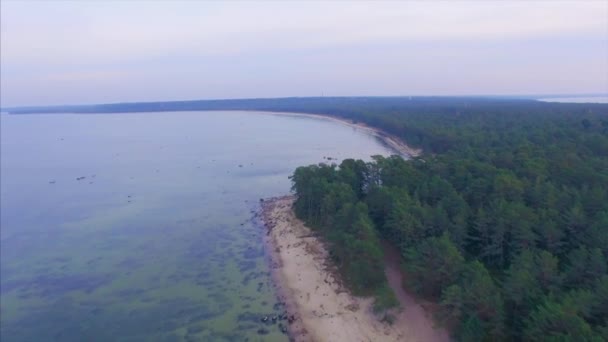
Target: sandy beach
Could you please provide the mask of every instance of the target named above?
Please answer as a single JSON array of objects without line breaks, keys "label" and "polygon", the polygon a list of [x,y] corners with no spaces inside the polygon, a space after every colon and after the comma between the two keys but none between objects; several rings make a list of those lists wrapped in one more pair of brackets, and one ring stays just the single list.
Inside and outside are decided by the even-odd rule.
[{"label": "sandy beach", "polygon": [[330,260],[322,242],[294,215],[292,208],[293,195],[263,201],[262,217],[268,230],[267,241],[270,251],[273,272],[281,297],[290,313],[295,314],[296,320],[289,325],[290,336],[296,341],[330,341],[334,342],[379,341],[449,341],[448,335],[444,329],[435,329],[433,321],[416,301],[400,287],[401,277],[398,266],[397,259],[387,256],[387,276],[403,308],[395,313],[395,322],[391,325],[380,321],[372,312],[373,299],[355,297],[349,294],[335,277]]},{"label": "sandy beach", "polygon": [[354,123],[353,121],[327,115],[302,113],[280,112],[267,112],[274,115],[299,116],[308,117],[332,121],[365,131],[379,138],[389,147],[395,151],[400,155],[406,157],[419,157],[423,150],[414,148],[402,142],[402,140],[383,131],[360,122]]}]

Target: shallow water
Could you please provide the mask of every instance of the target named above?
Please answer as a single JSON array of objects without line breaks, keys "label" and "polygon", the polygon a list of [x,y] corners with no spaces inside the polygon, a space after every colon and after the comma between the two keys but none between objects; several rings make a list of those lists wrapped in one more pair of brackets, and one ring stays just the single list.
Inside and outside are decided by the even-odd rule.
[{"label": "shallow water", "polygon": [[249,112],[179,112],[179,113],[11,115],[1,115],[0,240],[0,320],[2,341],[282,341],[287,339],[277,324],[264,324],[261,317],[282,313],[271,281],[262,239],[263,231],[254,219],[261,198],[286,194],[290,187],[289,176],[297,166],[320,162],[327,156],[340,159],[350,157],[369,159],[370,155],[392,153],[378,139],[363,131],[327,120]]}]

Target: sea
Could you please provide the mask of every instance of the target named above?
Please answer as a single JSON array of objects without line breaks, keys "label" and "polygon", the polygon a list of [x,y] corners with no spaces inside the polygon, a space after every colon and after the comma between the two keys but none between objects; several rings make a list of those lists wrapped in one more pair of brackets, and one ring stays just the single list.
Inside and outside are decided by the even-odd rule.
[{"label": "sea", "polygon": [[110,114],[60,114],[0,115],[0,341],[286,341],[283,303],[278,300],[263,239],[265,232],[256,217],[262,199],[291,193],[290,176],[298,166],[322,162],[331,163],[347,158],[369,159],[374,155],[390,155],[395,152],[369,132],[333,121],[302,116],[277,115],[273,113],[217,111]]},{"label": "sea", "polygon": [[575,103],[608,103],[608,96],[595,96],[591,97],[565,97],[545,98],[539,99],[539,101],[548,102],[552,102]]}]

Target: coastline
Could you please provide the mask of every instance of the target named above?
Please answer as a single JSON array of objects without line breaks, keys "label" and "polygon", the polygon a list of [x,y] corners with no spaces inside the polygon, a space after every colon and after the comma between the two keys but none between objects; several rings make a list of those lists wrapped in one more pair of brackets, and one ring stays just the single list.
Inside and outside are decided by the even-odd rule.
[{"label": "coastline", "polygon": [[[273,111],[239,109],[240,110],[226,109],[225,111],[255,112],[273,115],[288,116],[296,116],[327,120],[342,124],[357,129],[365,131],[381,140],[384,144],[401,156],[407,158],[419,157],[422,153],[422,149],[415,148],[406,144],[402,139],[386,132],[378,128],[373,127],[361,122],[354,122],[350,120],[325,114],[300,113],[294,112]],[[44,114],[42,113],[16,113],[8,111],[2,112],[11,115],[38,114]],[[125,112],[112,112],[104,113],[93,112],[88,114],[120,114]],[[66,112],[66,114],[83,114],[80,112]],[[145,113],[145,111],[139,112],[136,111],[128,113]],[[203,111],[214,111],[212,110],[200,110]],[[163,111],[154,111],[157,112],[165,112]],[[223,111],[222,109],[218,109],[219,111]]]},{"label": "coastline", "polygon": [[271,261],[272,275],[279,291],[279,297],[285,304],[286,309],[295,319],[287,326],[291,339],[296,342],[315,341],[349,342],[363,341],[450,341],[445,329],[433,329],[433,321],[417,303],[401,289],[398,263],[388,263],[386,270],[390,285],[399,287],[398,297],[404,308],[395,313],[395,319],[392,325],[381,321],[372,311],[373,298],[362,298],[353,296],[341,285],[323,244],[303,222],[296,218],[292,208],[294,196],[283,196],[262,201],[262,219],[267,229],[266,241]]},{"label": "coastline", "polygon": [[290,116],[296,116],[313,118],[332,121],[357,129],[365,131],[380,139],[385,144],[403,157],[417,157],[422,154],[422,150],[414,148],[406,144],[399,138],[385,132],[380,129],[373,127],[361,122],[355,123],[349,120],[324,114],[299,113],[287,112],[273,112],[269,111],[264,113],[273,115]]}]

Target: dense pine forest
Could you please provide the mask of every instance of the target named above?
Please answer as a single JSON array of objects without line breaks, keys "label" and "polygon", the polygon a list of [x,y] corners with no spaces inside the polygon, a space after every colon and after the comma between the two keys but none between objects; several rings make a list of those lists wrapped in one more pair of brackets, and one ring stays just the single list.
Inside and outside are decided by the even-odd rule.
[{"label": "dense pine forest", "polygon": [[608,341],[608,105],[543,104],[532,101],[452,101],[447,103],[435,102],[429,106],[401,108],[397,105],[377,111],[341,112],[340,116],[367,123],[385,130],[424,150],[423,156],[409,160],[398,157],[374,157],[374,161],[345,160],[339,165],[320,164],[297,168],[292,178],[296,213],[326,239],[332,256],[354,293],[373,295],[389,304],[383,266],[381,240],[388,241],[401,251],[405,276],[404,287],[440,304],[436,314],[441,323],[449,328],[455,339],[463,341]]}]

